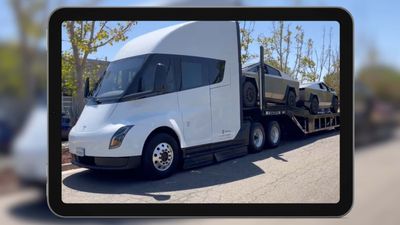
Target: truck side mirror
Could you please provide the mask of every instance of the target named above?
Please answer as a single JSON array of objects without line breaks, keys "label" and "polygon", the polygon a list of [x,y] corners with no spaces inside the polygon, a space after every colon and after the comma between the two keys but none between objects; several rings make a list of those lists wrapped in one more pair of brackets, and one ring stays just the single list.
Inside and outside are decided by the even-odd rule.
[{"label": "truck side mirror", "polygon": [[155,78],[154,91],[159,92],[164,91],[166,88],[166,84],[167,70],[165,65],[161,63],[159,63],[156,65],[155,74]]},{"label": "truck side mirror", "polygon": [[86,99],[89,95],[89,89],[90,85],[89,78],[88,76],[85,81],[84,90],[84,96]]}]

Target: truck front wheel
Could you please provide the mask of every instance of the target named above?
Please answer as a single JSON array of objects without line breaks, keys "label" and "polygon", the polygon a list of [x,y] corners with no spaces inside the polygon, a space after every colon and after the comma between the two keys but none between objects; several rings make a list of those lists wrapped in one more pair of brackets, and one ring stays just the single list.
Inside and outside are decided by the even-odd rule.
[{"label": "truck front wheel", "polygon": [[146,144],[143,151],[142,160],[142,171],[143,175],[147,178],[154,179],[159,179],[167,177],[171,175],[176,171],[180,158],[180,154],[179,146],[176,140],[171,136],[167,134],[161,133],[152,137]]},{"label": "truck front wheel", "polygon": [[271,148],[276,147],[279,145],[281,137],[281,131],[280,126],[278,122],[273,120],[268,122],[266,127],[266,145]]}]

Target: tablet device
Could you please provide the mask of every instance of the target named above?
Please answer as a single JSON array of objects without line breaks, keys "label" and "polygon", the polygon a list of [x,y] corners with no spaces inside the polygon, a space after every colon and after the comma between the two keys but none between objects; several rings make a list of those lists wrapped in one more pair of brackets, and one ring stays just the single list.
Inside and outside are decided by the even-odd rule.
[{"label": "tablet device", "polygon": [[250,216],[339,216],[347,213],[353,202],[353,28],[351,16],[346,10],[338,8],[238,8],[64,8],[56,10],[50,18],[48,34],[49,64],[49,151],[47,192],[49,208],[59,216],[140,216],[144,217],[213,216],[227,217]]}]

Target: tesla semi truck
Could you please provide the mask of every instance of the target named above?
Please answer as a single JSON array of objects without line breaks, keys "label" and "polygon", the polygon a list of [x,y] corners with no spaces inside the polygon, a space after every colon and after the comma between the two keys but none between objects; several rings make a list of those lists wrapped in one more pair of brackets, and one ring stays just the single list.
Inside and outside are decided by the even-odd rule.
[{"label": "tesla semi truck", "polygon": [[[179,168],[189,168],[201,166],[262,150],[264,146],[275,147],[280,141],[283,121],[292,121],[302,132],[307,133],[338,126],[338,115],[321,115],[310,118],[306,110],[293,110],[292,106],[280,105],[269,107],[264,94],[267,83],[265,83],[261,65],[258,92],[258,102],[253,108],[244,107],[242,103],[242,85],[248,78],[243,77],[240,59],[240,36],[238,23],[231,21],[198,21],[183,23],[147,33],[130,41],[121,48],[92,91],[88,89],[88,79],[86,83],[85,94],[87,102],[77,122],[69,133],[69,149],[72,154],[73,163],[79,166],[96,170],[115,170],[139,168],[144,176],[157,179],[169,176]],[[260,65],[263,61],[261,54]]]}]

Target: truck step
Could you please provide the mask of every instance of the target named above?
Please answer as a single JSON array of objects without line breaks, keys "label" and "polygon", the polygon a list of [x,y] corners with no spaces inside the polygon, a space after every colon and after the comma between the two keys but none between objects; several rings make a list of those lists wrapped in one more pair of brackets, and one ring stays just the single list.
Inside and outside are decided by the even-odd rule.
[{"label": "truck step", "polygon": [[199,167],[215,163],[242,156],[247,154],[248,152],[247,146],[242,144],[234,144],[230,145],[221,146],[217,145],[211,146],[208,150],[204,151],[195,151],[191,153],[184,154],[183,163],[183,169],[187,169],[197,167]]}]

